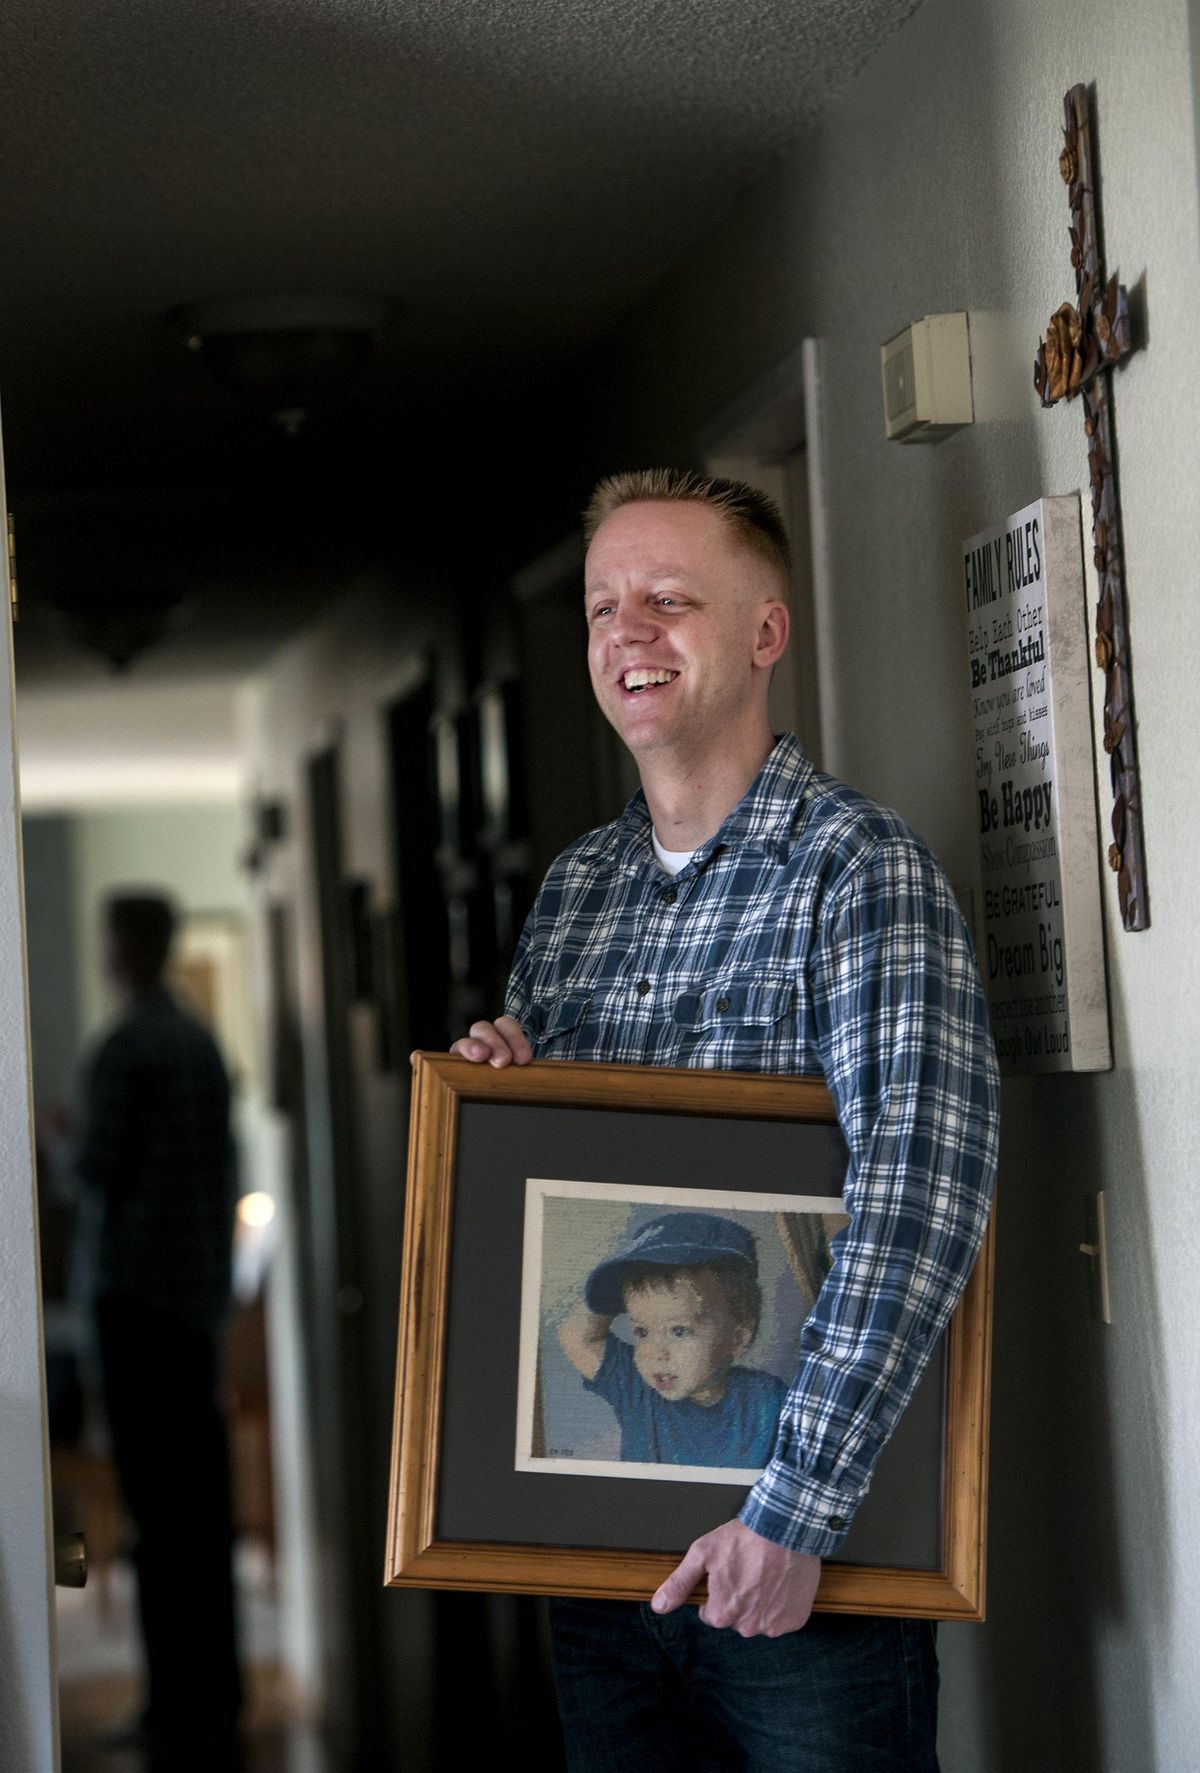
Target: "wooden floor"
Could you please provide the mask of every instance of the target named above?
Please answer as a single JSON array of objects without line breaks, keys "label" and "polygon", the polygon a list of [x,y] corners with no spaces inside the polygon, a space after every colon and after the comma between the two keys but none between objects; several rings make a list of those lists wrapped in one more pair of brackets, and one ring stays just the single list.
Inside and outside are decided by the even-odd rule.
[{"label": "wooden floor", "polygon": [[[171,1773],[171,1754],[149,1757],[133,1749],[117,1751],[102,1746],[103,1735],[137,1715],[140,1698],[139,1654],[135,1632],[132,1574],[126,1564],[114,1566],[104,1592],[57,1590],[60,1662],[60,1721],[63,1773],[151,1773]],[[332,1764],[324,1752],[309,1702],[286,1678],[277,1655],[279,1628],[278,1605],[260,1559],[239,1559],[239,1594],[243,1641],[248,1652],[244,1673],[246,1701],[239,1773],[331,1773]],[[227,1773],[213,1766],[204,1773]]]},{"label": "wooden floor", "polygon": [[[102,1675],[61,1683],[60,1694],[63,1773],[145,1773],[151,1761],[135,1750],[112,1751],[100,1745],[103,1733],[136,1714],[139,1688],[136,1676]],[[249,1670],[249,1701],[238,1768],[245,1773],[327,1773],[328,1765],[316,1729],[304,1720],[282,1686],[277,1669],[260,1663]],[[170,1768],[170,1754],[154,1759],[155,1773]]]}]

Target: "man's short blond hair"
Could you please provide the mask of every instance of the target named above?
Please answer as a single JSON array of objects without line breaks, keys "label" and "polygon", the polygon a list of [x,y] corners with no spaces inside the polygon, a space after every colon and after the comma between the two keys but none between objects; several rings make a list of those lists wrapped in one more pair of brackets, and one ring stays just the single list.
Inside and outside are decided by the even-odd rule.
[{"label": "man's short blond hair", "polygon": [[589,544],[606,518],[624,505],[646,502],[692,502],[711,508],[731,527],[738,539],[774,569],[781,578],[781,595],[786,596],[791,583],[792,568],[791,551],[782,516],[774,501],[751,484],[733,479],[703,475],[687,469],[659,468],[613,474],[598,482],[583,516],[584,538]]}]

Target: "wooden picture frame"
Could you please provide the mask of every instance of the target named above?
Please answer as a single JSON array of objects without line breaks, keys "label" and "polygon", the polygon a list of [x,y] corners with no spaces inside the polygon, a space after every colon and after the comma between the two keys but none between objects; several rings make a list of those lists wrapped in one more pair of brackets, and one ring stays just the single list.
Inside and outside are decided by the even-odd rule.
[{"label": "wooden picture frame", "polygon": [[[499,1070],[442,1054],[415,1054],[397,1383],[385,1572],[387,1585],[648,1600],[694,1536],[734,1514],[746,1490],[686,1481],[646,1484],[621,1476],[557,1475],[517,1468],[514,1461],[523,1204],[533,1176],[611,1177],[631,1194],[643,1160],[669,1194],[673,1164],[683,1182],[703,1181],[710,1160],[723,1184],[746,1190],[773,1166],[779,1178],[804,1167],[803,1152],[817,1153],[825,1176],[844,1174],[845,1151],[828,1092],[821,1079],[549,1061]],[[817,1610],[977,1621],[983,1619],[992,1277],[991,1230],[945,1338],[885,1451],[843,1549],[849,1553],[870,1504],[863,1554],[826,1560],[816,1602]],[[838,1196],[827,1180],[819,1187],[791,1182],[792,1192]],[[887,1552],[893,1542],[905,1549],[894,1562]]]}]

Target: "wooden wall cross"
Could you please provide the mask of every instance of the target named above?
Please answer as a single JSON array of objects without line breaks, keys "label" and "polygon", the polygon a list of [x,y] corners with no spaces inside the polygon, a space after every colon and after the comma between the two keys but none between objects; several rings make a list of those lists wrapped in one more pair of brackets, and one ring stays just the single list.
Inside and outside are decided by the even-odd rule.
[{"label": "wooden wall cross", "polygon": [[1105,673],[1104,748],[1109,755],[1114,801],[1108,863],[1116,874],[1121,914],[1126,930],[1146,929],[1149,919],[1124,584],[1109,370],[1132,349],[1126,289],[1114,277],[1104,279],[1087,90],[1079,83],[1064,96],[1064,144],[1058,165],[1069,190],[1071,257],[1076,279],[1077,305],[1065,303],[1053,315],[1035,360],[1034,383],[1044,406],[1081,397],[1088,447],[1095,566],[1099,577],[1094,646],[1097,667]]}]

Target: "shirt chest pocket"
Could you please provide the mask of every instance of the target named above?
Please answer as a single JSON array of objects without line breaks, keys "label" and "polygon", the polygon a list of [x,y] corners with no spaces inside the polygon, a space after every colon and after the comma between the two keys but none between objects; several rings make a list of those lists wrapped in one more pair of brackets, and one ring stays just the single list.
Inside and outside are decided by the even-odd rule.
[{"label": "shirt chest pocket", "polygon": [[557,999],[545,1013],[536,1036],[535,1048],[538,1058],[569,1058],[575,1055],[582,1030],[587,1019],[591,1001],[590,994],[567,994]]},{"label": "shirt chest pocket", "polygon": [[737,974],[718,979],[699,989],[679,995],[672,1014],[692,1063],[711,1063],[726,1068],[772,1071],[793,1069],[796,1041],[796,982],[786,977]]}]

